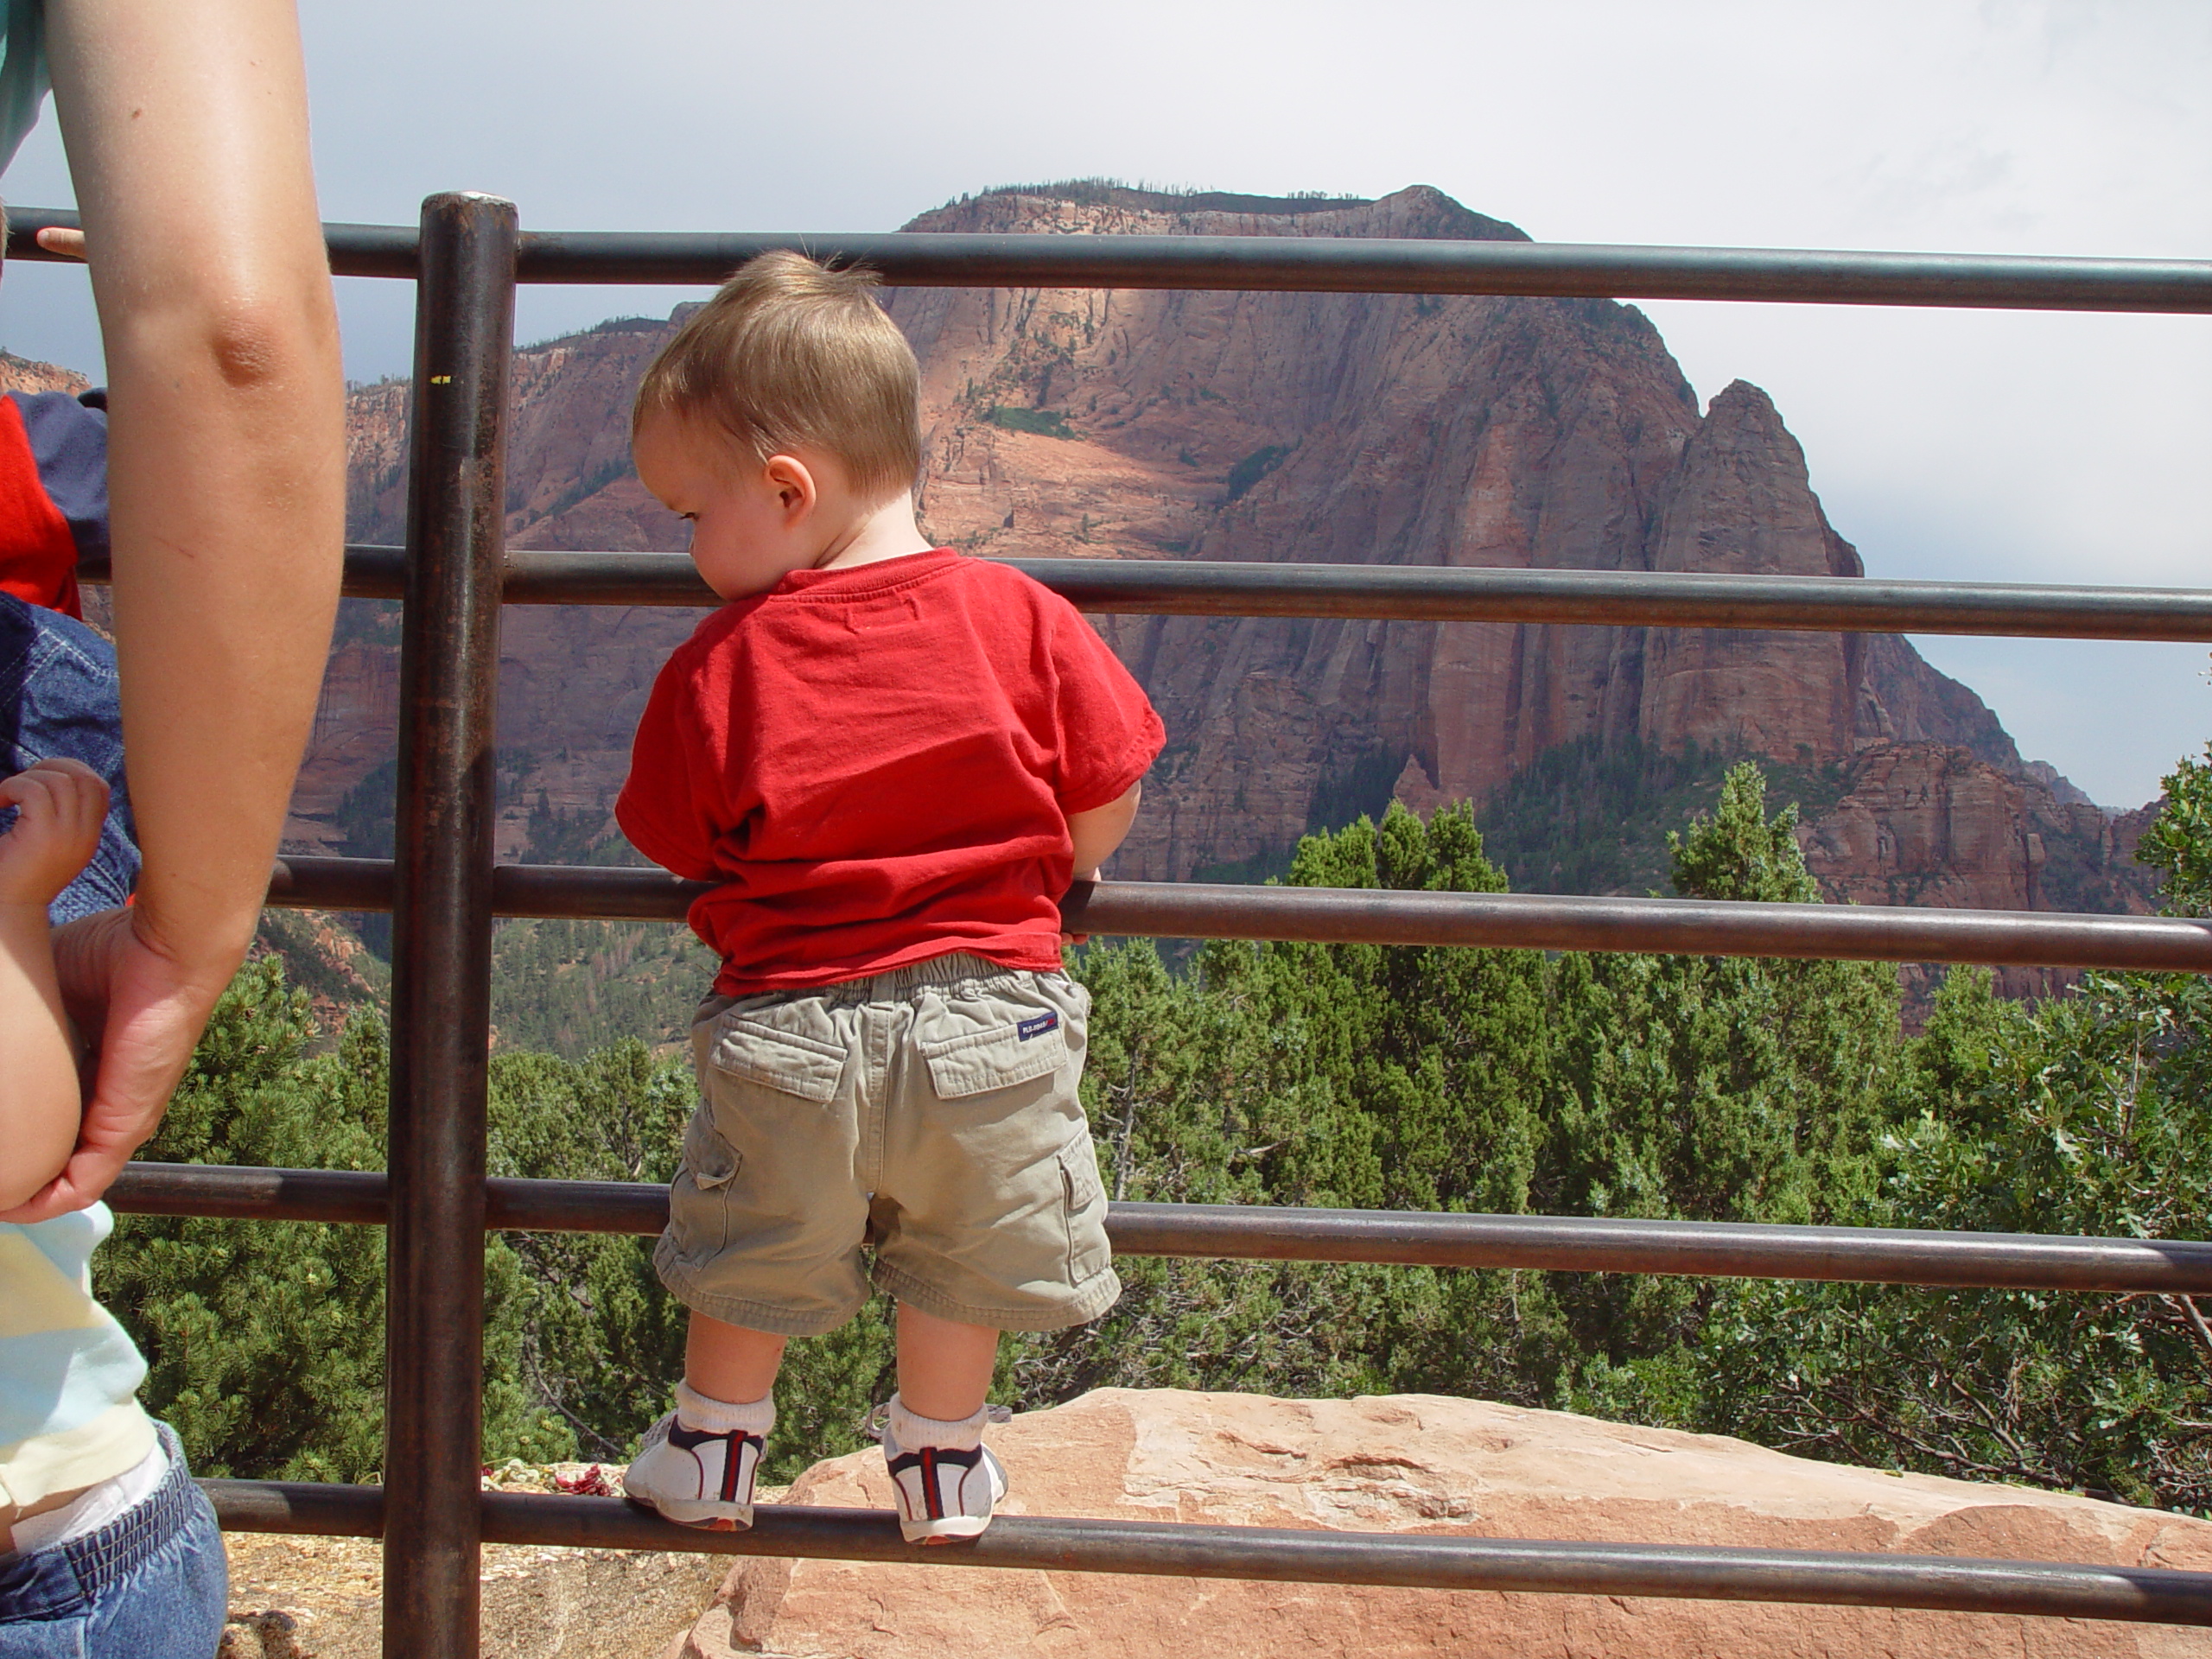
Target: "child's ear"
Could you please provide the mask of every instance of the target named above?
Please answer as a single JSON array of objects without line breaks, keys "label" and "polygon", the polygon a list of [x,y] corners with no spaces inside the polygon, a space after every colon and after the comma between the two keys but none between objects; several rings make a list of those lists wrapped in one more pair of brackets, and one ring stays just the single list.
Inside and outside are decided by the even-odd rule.
[{"label": "child's ear", "polygon": [[795,523],[810,512],[819,499],[818,483],[806,463],[795,455],[779,454],[771,457],[766,466],[766,479],[788,520]]}]

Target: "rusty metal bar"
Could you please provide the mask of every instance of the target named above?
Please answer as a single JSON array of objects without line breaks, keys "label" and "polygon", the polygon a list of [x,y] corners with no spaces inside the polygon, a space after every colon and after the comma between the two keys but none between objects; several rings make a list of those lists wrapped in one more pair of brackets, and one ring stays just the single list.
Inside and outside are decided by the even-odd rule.
[{"label": "rusty metal bar", "polygon": [[2212,1243],[2186,1241],[1624,1218],[1321,1210],[1267,1206],[1118,1204],[1109,1208],[1108,1226],[1116,1251],[1128,1255],[1218,1259],[1376,1262],[1452,1268],[1645,1274],[1939,1287],[2195,1294],[2212,1276]]},{"label": "rusty metal bar", "polygon": [[1326,943],[1483,946],[1856,960],[2069,965],[2118,969],[2212,971],[2212,922],[2169,918],[1880,906],[1503,893],[1489,894],[1171,883],[1102,883],[1071,892],[1062,910],[1070,931],[1143,937],[1298,939]]},{"label": "rusty metal bar", "polygon": [[[2212,263],[2195,260],[1288,236],[1215,237],[937,233],[690,233],[537,232],[522,238],[518,278],[531,283],[715,284],[755,254],[780,248],[873,266],[890,286],[1143,289],[1560,296],[2186,314],[2212,311]],[[412,279],[418,272],[416,234],[401,226],[325,225],[334,274]],[[72,210],[15,208],[7,257],[54,261],[34,239],[37,229],[79,222]]]},{"label": "rusty metal bar", "polygon": [[387,911],[392,908],[394,873],[391,861],[286,855],[275,861],[267,903],[278,907],[308,907],[355,912]]},{"label": "rusty metal bar", "polygon": [[[981,1538],[946,1549],[904,1543],[888,1511],[763,1504],[750,1531],[719,1532],[677,1526],[619,1500],[489,1492],[481,1497],[483,1537],[500,1543],[1280,1582],[1866,1606],[2196,1625],[2212,1624],[2212,1573],[2023,1560],[1373,1533],[1002,1515]],[[226,1530],[374,1536],[385,1520],[378,1489],[208,1479],[203,1483]]]},{"label": "rusty metal bar", "polygon": [[943,233],[711,234],[549,232],[526,238],[520,276],[528,282],[715,283],[756,254],[782,248],[871,266],[889,286],[1189,289],[1715,300],[1925,307],[2188,313],[2212,312],[2212,262],[2182,260],[1317,237],[1090,236]]},{"label": "rusty metal bar", "polygon": [[[1178,883],[1109,882],[1077,885],[1061,906],[1069,930],[1107,936],[1252,939],[1884,961],[2069,966],[2118,970],[2212,972],[2212,921],[2182,918],[1522,893],[1475,893]],[[500,865],[494,873],[494,911],[498,915],[679,920],[704,887],[657,870],[583,867]],[[345,909],[380,909],[387,867],[376,861],[299,857],[279,861],[269,894],[271,905]]]},{"label": "rusty metal bar", "polygon": [[480,1403],[493,829],[495,811],[494,721],[504,527],[504,431],[511,377],[517,213],[512,202],[456,192],[424,201],[410,467],[408,577],[402,645],[393,943],[385,1444],[388,1519],[384,1563],[384,1644],[388,1659],[474,1659],[478,1651]]},{"label": "rusty metal bar", "polygon": [[[2149,640],[2212,641],[2212,591],[1713,574],[1129,559],[1013,559],[1004,561],[1092,613],[1519,622],[1595,626],[1904,632]],[[517,551],[508,558],[507,602],[711,606],[719,603],[683,554]]]},{"label": "rusty metal bar", "polygon": [[[1313,1209],[1275,1206],[1114,1203],[1106,1226],[1119,1255],[1235,1260],[1352,1262],[1447,1268],[1619,1273],[2128,1294],[2212,1294],[2212,1243],[2196,1241],[1613,1218]],[[112,1208],[131,1213],[378,1224],[386,1217],[386,1178],[375,1173],[131,1163],[108,1194]],[[486,1225],[489,1229],[656,1235],[667,1222],[667,1188],[650,1184],[494,1178],[486,1183]]]},{"label": "rusty metal bar", "polygon": [[284,1222],[302,1221],[382,1225],[389,1216],[389,1179],[383,1172],[277,1168],[132,1161],[120,1173],[107,1200],[118,1213]]},{"label": "rusty metal bar", "polygon": [[[1955,582],[1695,573],[1381,566],[1129,559],[1011,559],[1005,560],[1089,613],[1291,617],[1837,632],[1870,632],[2203,642],[2212,639],[2212,590]],[[509,603],[711,607],[719,603],[685,555],[514,550],[505,561],[505,600]],[[359,543],[348,548],[345,592],[352,597],[395,598],[402,591],[402,550]],[[105,561],[79,564],[80,581],[106,582]]]}]

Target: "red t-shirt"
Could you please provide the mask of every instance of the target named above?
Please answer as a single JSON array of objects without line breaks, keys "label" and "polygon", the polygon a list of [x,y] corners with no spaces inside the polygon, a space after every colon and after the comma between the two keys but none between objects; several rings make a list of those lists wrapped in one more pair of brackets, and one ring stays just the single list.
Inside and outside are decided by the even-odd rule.
[{"label": "red t-shirt", "polygon": [[[48,493],[22,412],[14,397],[0,396],[0,590],[33,604],[82,619],[76,572],[79,551],[70,525]],[[98,418],[71,405],[71,411],[89,423]]]},{"label": "red t-shirt", "polygon": [[632,770],[615,808],[618,823],[636,848],[679,876],[718,884],[690,907],[691,926],[724,960],[715,989],[728,995],[840,982],[963,950],[1015,968],[1052,970],[1060,966],[1058,900],[1073,875],[1067,816],[1115,802],[1141,778],[1164,744],[1164,728],[1139,687],[1090,626],[1066,601],[1011,568],[940,550],[847,569],[794,571],[766,594],[729,603],[707,619],[660,671],[633,742]]}]

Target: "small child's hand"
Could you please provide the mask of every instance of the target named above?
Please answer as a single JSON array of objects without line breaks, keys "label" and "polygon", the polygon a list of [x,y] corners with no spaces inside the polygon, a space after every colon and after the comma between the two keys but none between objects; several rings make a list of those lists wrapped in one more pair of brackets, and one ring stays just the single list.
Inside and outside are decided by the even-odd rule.
[{"label": "small child's hand", "polygon": [[74,879],[96,853],[109,802],[108,785],[92,769],[75,760],[55,758],[40,760],[26,772],[0,782],[0,805],[16,808],[15,823],[0,839],[0,904],[47,906]]},{"label": "small child's hand", "polygon": [[[1077,871],[1072,878],[1070,897],[1074,888],[1088,884],[1094,885],[1101,880],[1101,868],[1095,864],[1090,869]],[[1089,944],[1090,934],[1064,931],[1060,933],[1060,943],[1063,947],[1078,946]]]},{"label": "small child's hand", "polygon": [[40,247],[48,252],[80,261],[85,258],[85,236],[81,230],[54,226],[42,229],[37,232],[35,239]]}]

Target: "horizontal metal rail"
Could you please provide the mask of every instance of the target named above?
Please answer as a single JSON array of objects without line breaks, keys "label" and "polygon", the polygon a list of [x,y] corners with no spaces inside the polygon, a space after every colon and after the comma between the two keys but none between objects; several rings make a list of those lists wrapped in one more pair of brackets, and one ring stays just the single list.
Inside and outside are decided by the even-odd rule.
[{"label": "horizontal metal rail", "polygon": [[[1089,613],[1472,621],[2202,641],[2212,640],[2212,591],[1707,574],[1140,560],[1011,558],[1005,561]],[[711,605],[719,603],[684,555],[531,552],[509,555],[505,599],[512,603]]]},{"label": "horizontal metal rail", "polygon": [[[481,1497],[484,1540],[512,1544],[1279,1582],[1865,1606],[2195,1625],[2212,1624],[2212,1574],[2175,1570],[1965,1558],[1352,1532],[1002,1515],[981,1538],[947,1548],[906,1544],[888,1511],[764,1503],[749,1531],[717,1532],[677,1526],[618,1499],[488,1492]],[[226,1531],[378,1536],[384,1522],[380,1488],[216,1479],[201,1482]]]},{"label": "horizontal metal rail", "polygon": [[[2212,1294],[2212,1243],[2191,1241],[1653,1220],[1114,1202],[1106,1223],[1114,1249],[1122,1255],[1418,1265],[1444,1268],[1649,1274],[1942,1287],[2176,1294]],[[381,1173],[132,1162],[107,1193],[116,1211],[138,1214],[380,1224],[387,1217],[388,1182]],[[488,1229],[657,1235],[667,1223],[668,1189],[657,1185],[494,1178],[486,1184]]]},{"label": "horizontal metal rail", "polygon": [[[892,284],[1623,297],[2191,314],[2212,313],[2212,264],[2200,262],[1273,237],[537,235],[521,239],[520,281],[710,283],[755,253],[782,246],[871,264]],[[468,1504],[467,1455],[457,1503],[430,1506],[441,1522],[460,1516],[472,1586],[475,1534],[500,1541],[1317,1582],[1891,1606],[2212,1625],[2212,1574],[2060,1564],[1287,1530],[1007,1516],[974,1545],[930,1554],[900,1541],[887,1515],[772,1506],[750,1533],[721,1535],[677,1529],[615,1501],[491,1493]],[[2205,639],[2212,603],[2204,594],[1603,572],[1459,571],[1047,561],[1027,567],[1087,608],[1112,611]],[[1113,884],[1078,890],[1064,912],[1071,928],[1108,933],[2212,969],[2212,930],[2171,919],[1616,899]],[[1123,1253],[1688,1273],[2119,1290],[2196,1291],[2212,1286],[2212,1248],[2193,1243],[1703,1225],[1700,1224],[1120,1205],[1109,1222]],[[118,1208],[390,1221],[390,1184],[378,1173],[134,1168],[115,1189]],[[517,602],[709,603],[685,560],[519,556],[505,568],[505,596]],[[497,907],[508,914],[679,916],[693,890],[653,872],[504,868],[492,877]],[[469,1182],[488,1225],[658,1230],[665,1194],[612,1184]],[[379,1490],[207,1482],[224,1524],[235,1529],[375,1535],[385,1522]],[[390,907],[393,869],[377,861],[302,860],[279,868],[273,900],[347,908]],[[327,226],[334,271],[406,279],[423,276],[423,238],[403,227]],[[351,592],[400,594],[397,550],[359,549],[352,561]],[[388,1597],[396,1641],[469,1618]],[[36,230],[75,216],[19,210],[10,251],[37,260]],[[399,1526],[391,1557],[413,1570],[427,1554],[413,1528]]]},{"label": "horizontal metal rail", "polygon": [[[2212,642],[2212,590],[1923,582],[1743,575],[1141,560],[1005,559],[1086,612],[1113,613],[1262,616],[1954,634]],[[506,557],[503,599],[512,604],[709,607],[721,603],[684,554],[515,551]],[[347,549],[346,592],[353,597],[397,598],[402,588],[403,550],[362,543]],[[106,581],[105,563],[86,563],[80,579]]]},{"label": "horizontal metal rail", "polygon": [[[1181,883],[1079,882],[1061,906],[1069,931],[1124,937],[1298,940],[1330,943],[2076,967],[2118,970],[2212,972],[2212,920],[2163,917],[1520,893],[1479,893]],[[493,912],[500,916],[680,920],[707,887],[654,869],[502,864],[493,871]],[[391,866],[384,861],[298,856],[278,861],[268,901],[283,906],[369,911],[390,907]]]},{"label": "horizontal metal rail", "polygon": [[[890,286],[1145,289],[1714,300],[1890,306],[2169,313],[2212,313],[2212,263],[2196,260],[1289,236],[1127,236],[1051,234],[536,232],[521,235],[518,279],[529,283],[713,285],[758,253],[785,249],[872,266]],[[417,232],[414,227],[328,223],[324,227],[334,274],[411,279],[417,275]],[[74,212],[28,207],[12,210],[9,257],[54,260],[33,238],[41,227],[78,223]]]}]

